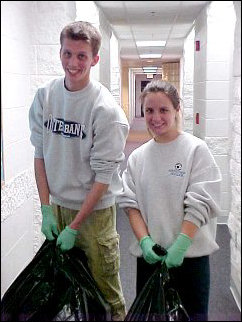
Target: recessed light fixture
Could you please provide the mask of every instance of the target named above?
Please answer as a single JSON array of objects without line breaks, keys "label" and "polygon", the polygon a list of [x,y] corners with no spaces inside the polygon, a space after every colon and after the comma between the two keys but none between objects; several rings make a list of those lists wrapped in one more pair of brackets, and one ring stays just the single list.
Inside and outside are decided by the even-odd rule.
[{"label": "recessed light fixture", "polygon": [[142,67],[144,73],[147,74],[156,74],[157,72],[158,67],[154,67],[150,66],[152,67]]},{"label": "recessed light fixture", "polygon": [[136,41],[136,45],[139,47],[158,47],[156,46],[160,47],[165,46],[166,42],[167,41]]},{"label": "recessed light fixture", "polygon": [[157,71],[143,71],[144,74],[157,74]]},{"label": "recessed light fixture", "polygon": [[142,58],[160,58],[161,56],[161,54],[140,54],[139,57]]},{"label": "recessed light fixture", "polygon": [[155,70],[143,70],[144,73],[155,73],[156,75],[157,71],[158,70],[153,69]]},{"label": "recessed light fixture", "polygon": [[141,67],[145,70],[149,70],[152,69],[153,70],[157,70],[158,67],[154,66],[148,66],[146,67]]}]

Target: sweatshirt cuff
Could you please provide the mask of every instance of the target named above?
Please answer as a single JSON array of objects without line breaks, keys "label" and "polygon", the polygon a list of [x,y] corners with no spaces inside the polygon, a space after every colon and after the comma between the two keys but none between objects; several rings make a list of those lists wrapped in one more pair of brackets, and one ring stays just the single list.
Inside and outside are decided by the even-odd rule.
[{"label": "sweatshirt cuff", "polygon": [[[184,216],[184,220],[189,221],[196,225],[199,228],[205,224],[205,221],[203,224],[203,221],[196,217],[199,217],[197,216],[193,215],[195,214],[188,213]],[[201,215],[199,212],[199,216],[200,218],[201,216]]]},{"label": "sweatshirt cuff", "polygon": [[99,182],[103,184],[109,184],[111,183],[113,174],[109,175],[111,174],[96,173],[95,180],[95,182]]},{"label": "sweatshirt cuff", "polygon": [[39,158],[43,159],[43,149],[40,147],[35,147],[35,151],[34,156],[35,158]]},{"label": "sweatshirt cuff", "polygon": [[66,226],[65,229],[72,234],[76,236],[78,232],[78,230],[70,228],[69,226]]},{"label": "sweatshirt cuff", "polygon": [[140,210],[140,209],[137,202],[135,201],[130,201],[124,202],[126,201],[120,202],[118,198],[117,196],[116,201],[119,206],[119,208],[134,208],[138,210]]},{"label": "sweatshirt cuff", "polygon": [[144,240],[152,238],[148,235],[147,235],[143,237],[142,237],[139,242],[140,247],[141,245],[142,244]]}]

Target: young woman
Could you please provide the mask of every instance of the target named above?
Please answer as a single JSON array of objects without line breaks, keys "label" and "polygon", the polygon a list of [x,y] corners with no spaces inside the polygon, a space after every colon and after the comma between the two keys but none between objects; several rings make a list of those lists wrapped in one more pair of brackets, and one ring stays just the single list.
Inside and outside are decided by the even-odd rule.
[{"label": "young woman", "polygon": [[[135,236],[130,248],[131,254],[137,257],[137,293],[140,291],[156,267],[155,263],[164,259],[169,270],[172,280],[191,319],[204,321],[208,319],[209,284],[209,255],[219,248],[215,240],[216,230],[216,218],[219,213],[219,209],[221,174],[210,151],[204,141],[181,130],[181,118],[180,101],[178,93],[174,86],[164,81],[152,81],[145,88],[141,95],[147,129],[153,138],[132,152],[128,159],[127,168],[123,174],[123,192],[118,201],[120,207],[125,209]],[[165,247],[168,253],[165,257],[157,256],[152,249],[155,243]]]}]

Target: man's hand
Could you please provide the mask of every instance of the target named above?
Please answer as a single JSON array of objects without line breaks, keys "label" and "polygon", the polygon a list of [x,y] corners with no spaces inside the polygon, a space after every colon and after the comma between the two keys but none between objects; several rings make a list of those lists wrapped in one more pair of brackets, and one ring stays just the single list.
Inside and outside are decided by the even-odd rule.
[{"label": "man's hand", "polygon": [[73,229],[69,228],[71,227],[66,226],[64,230],[62,231],[57,239],[57,246],[61,246],[60,247],[62,251],[67,251],[74,247],[76,236],[78,232],[77,230]]},{"label": "man's hand", "polygon": [[54,240],[55,238],[53,234],[54,233],[57,237],[58,235],[57,222],[55,217],[53,213],[52,207],[49,205],[43,205],[41,206],[42,218],[42,225],[41,230],[48,240]]},{"label": "man's hand", "polygon": [[180,233],[176,240],[175,241],[167,250],[168,253],[166,258],[165,261],[166,264],[168,268],[176,267],[181,265],[183,262],[185,253],[190,246],[192,242],[192,240],[190,237],[183,233]]},{"label": "man's hand", "polygon": [[149,236],[144,236],[140,241],[140,246],[142,250],[143,254],[143,256],[146,262],[150,264],[153,264],[157,262],[162,260],[163,258],[162,256],[158,256],[152,249],[152,248],[155,244],[151,237]]}]

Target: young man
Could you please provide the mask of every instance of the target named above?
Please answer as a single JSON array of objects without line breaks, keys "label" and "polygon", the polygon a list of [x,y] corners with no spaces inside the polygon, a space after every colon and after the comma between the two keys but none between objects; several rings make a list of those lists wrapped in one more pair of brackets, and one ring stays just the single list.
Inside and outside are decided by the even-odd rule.
[{"label": "young man", "polygon": [[60,58],[66,76],[54,80],[38,89],[31,107],[29,116],[31,133],[31,141],[35,148],[35,157],[34,161],[36,181],[40,199],[43,218],[42,223],[42,231],[48,240],[53,240],[58,235],[57,244],[64,252],[76,245],[83,249],[87,257],[89,267],[94,278],[111,308],[112,320],[123,320],[125,316],[125,303],[120,282],[119,269],[119,236],[116,230],[116,219],[115,196],[121,192],[121,180],[119,174],[119,166],[124,157],[123,151],[128,133],[129,127],[124,111],[116,104],[110,92],[101,83],[89,79],[91,67],[96,65],[99,60],[98,52],[101,44],[101,35],[89,22],[74,22],[66,26],[62,31],[60,37]]}]

